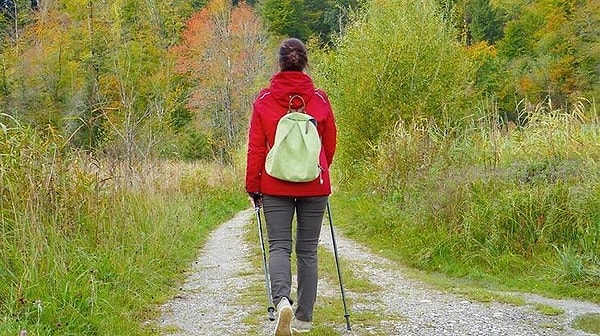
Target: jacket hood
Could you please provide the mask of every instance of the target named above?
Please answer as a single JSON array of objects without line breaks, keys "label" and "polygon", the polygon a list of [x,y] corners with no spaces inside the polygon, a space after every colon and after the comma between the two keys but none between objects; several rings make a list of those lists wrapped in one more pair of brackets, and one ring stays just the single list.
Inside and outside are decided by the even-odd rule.
[{"label": "jacket hood", "polygon": [[306,73],[298,71],[280,71],[271,78],[269,89],[271,93],[278,103],[283,106],[288,107],[290,99],[293,95],[300,95],[307,104],[315,93],[315,88],[311,78]]}]

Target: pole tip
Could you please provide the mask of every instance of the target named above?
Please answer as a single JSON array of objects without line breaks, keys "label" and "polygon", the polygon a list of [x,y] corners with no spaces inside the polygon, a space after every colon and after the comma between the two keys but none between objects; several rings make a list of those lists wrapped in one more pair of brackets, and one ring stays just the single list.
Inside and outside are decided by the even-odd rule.
[{"label": "pole tip", "polygon": [[275,314],[274,316],[275,308],[271,306],[267,308],[268,314],[268,319],[271,321],[275,321]]}]

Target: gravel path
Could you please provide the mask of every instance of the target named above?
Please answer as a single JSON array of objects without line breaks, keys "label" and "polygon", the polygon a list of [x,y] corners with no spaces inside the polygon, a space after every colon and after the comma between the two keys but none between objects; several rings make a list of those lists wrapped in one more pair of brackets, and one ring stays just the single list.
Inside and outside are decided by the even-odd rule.
[{"label": "gravel path", "polygon": [[191,335],[247,335],[248,328],[242,324],[242,319],[248,314],[243,306],[235,304],[240,301],[240,293],[252,283],[254,277],[239,274],[252,274],[251,266],[246,257],[249,253],[249,246],[243,241],[244,229],[245,225],[253,214],[251,209],[237,214],[234,218],[225,223],[212,233],[200,256],[193,266],[192,273],[180,290],[180,294],[163,306],[163,315],[159,324],[164,328],[166,335],[186,336]]},{"label": "gravel path", "polygon": [[[351,264],[353,276],[366,279],[382,289],[375,294],[353,293],[346,288],[346,294],[353,304],[349,307],[353,331],[345,330],[343,312],[339,312],[342,319],[331,324],[341,335],[363,335],[444,336],[473,335],[489,336],[562,335],[584,336],[589,334],[571,328],[570,323],[577,315],[589,312],[600,313],[600,306],[590,303],[566,300],[552,300],[533,295],[522,295],[527,304],[518,306],[496,302],[480,303],[449,293],[442,292],[405,276],[402,266],[372,253],[362,246],[345,238],[336,230],[336,239],[339,255]],[[178,296],[162,307],[163,313],[159,322],[164,335],[188,336],[193,335],[248,335],[251,328],[243,324],[244,318],[264,308],[263,302],[255,304],[236,304],[241,301],[239,294],[257,281],[264,281],[262,269],[253,269],[249,260],[250,248],[244,237],[248,222],[254,214],[251,209],[240,213],[217,229],[211,236],[195,264],[190,276],[182,287]],[[339,299],[339,285],[320,281],[319,297],[331,296]],[[541,303],[562,309],[566,313],[556,316],[546,316],[535,310],[535,303]],[[375,324],[352,322],[352,314],[370,312],[379,317]],[[327,224],[322,230],[321,245],[331,250],[330,230]],[[274,324],[265,319],[264,325],[258,326],[258,335],[269,335]]]}]

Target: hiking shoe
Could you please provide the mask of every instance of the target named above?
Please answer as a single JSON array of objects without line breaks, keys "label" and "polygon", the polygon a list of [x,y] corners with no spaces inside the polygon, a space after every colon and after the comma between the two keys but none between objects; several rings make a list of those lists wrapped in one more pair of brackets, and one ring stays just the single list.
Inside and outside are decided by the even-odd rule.
[{"label": "hiking shoe", "polygon": [[292,336],[291,324],[294,313],[288,299],[284,297],[280,301],[277,306],[277,310],[278,314],[276,327],[275,330],[275,336]]},{"label": "hiking shoe", "polygon": [[291,323],[291,327],[294,333],[300,333],[309,332],[312,328],[312,324],[311,322],[307,322],[294,318]]}]

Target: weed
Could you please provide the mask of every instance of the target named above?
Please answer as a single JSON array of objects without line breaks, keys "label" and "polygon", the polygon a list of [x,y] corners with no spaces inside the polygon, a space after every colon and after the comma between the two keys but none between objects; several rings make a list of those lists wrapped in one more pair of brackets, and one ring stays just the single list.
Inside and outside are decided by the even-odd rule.
[{"label": "weed", "polygon": [[600,335],[600,314],[596,313],[588,313],[577,317],[572,323],[572,327],[592,334]]},{"label": "weed", "polygon": [[535,309],[541,313],[548,316],[555,316],[564,314],[564,310],[549,305],[543,304],[535,304]]}]

